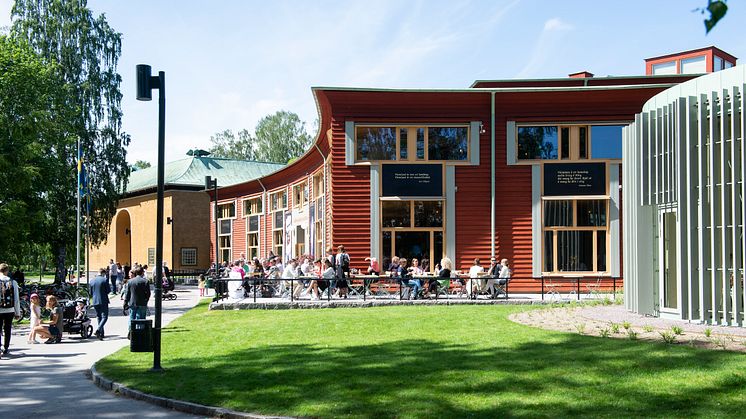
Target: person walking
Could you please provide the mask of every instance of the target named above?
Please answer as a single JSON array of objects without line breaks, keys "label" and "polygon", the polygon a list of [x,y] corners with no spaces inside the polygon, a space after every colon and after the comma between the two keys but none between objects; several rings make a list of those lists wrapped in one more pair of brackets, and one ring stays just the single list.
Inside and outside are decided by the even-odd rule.
[{"label": "person walking", "polygon": [[117,265],[112,258],[111,260],[110,258],[109,267],[109,278],[111,285],[111,292],[115,294],[116,294],[117,290],[117,286],[116,283],[118,275],[118,269]]},{"label": "person walking", "polygon": [[150,289],[148,281],[144,277],[144,272],[142,268],[138,267],[133,269],[135,277],[128,282],[126,288],[125,303],[129,308],[130,312],[129,316],[130,322],[130,331],[131,329],[131,321],[136,320],[145,319],[147,315],[147,306],[150,296]]},{"label": "person walking", "polygon": [[0,353],[0,359],[4,355],[8,355],[11,337],[12,323],[14,319],[20,318],[20,310],[19,291],[17,282],[8,277],[9,269],[8,264],[2,263],[0,265],[0,322],[2,324],[4,339],[2,353]]},{"label": "person walking", "polygon": [[110,301],[108,296],[111,291],[109,283],[106,277],[106,269],[101,268],[99,272],[99,275],[92,280],[89,286],[92,297],[93,306],[96,312],[97,321],[98,323],[95,335],[99,340],[103,340],[105,335],[104,332],[104,327],[108,319],[109,311],[109,305]]}]

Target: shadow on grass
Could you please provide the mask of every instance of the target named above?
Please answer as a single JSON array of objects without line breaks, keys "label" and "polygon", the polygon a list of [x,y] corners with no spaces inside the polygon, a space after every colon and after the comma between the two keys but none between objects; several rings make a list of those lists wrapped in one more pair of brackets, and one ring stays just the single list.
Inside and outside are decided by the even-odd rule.
[{"label": "shadow on grass", "polygon": [[[115,359],[105,359],[97,366],[106,376],[143,390],[166,396],[257,413],[310,416],[409,417],[502,417],[525,416],[537,417],[592,416],[740,416],[746,408],[746,378],[733,368],[738,355],[679,347],[601,339],[568,334],[555,336],[546,341],[530,340],[511,347],[482,348],[420,340],[402,340],[380,344],[343,347],[323,347],[299,344],[249,348],[212,357],[169,359],[166,373],[156,383],[150,374],[132,372],[131,367]],[[685,377],[707,371],[701,382],[691,382]]]}]

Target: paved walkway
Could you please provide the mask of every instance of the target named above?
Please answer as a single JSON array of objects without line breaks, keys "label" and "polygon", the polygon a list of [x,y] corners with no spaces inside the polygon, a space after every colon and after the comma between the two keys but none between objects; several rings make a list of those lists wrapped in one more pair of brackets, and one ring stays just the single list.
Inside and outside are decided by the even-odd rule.
[{"label": "paved walkway", "polygon": [[[193,418],[188,415],[154,406],[143,402],[116,396],[101,390],[85,377],[85,371],[98,360],[129,344],[127,338],[127,322],[118,300],[111,309],[106,328],[107,338],[102,342],[93,337],[83,341],[79,335],[64,334],[62,343],[54,345],[30,345],[26,343],[28,326],[14,328],[9,355],[0,359],[0,419],[36,417],[59,418],[84,418],[88,417],[107,418]],[[163,302],[163,321],[164,325],[194,306],[199,299],[196,287],[177,287],[178,300]],[[151,314],[154,312],[151,299]],[[96,324],[94,313],[92,324]]]}]

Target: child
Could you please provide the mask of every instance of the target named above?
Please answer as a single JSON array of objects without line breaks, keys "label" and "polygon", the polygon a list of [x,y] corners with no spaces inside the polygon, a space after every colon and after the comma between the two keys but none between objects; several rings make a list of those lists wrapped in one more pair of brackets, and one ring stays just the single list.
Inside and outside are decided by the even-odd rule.
[{"label": "child", "polygon": [[34,329],[35,327],[40,325],[41,321],[41,311],[40,300],[37,293],[33,293],[30,297],[31,306],[30,321],[30,331],[28,337],[28,344],[36,344],[40,343],[36,340],[36,333]]},{"label": "child", "polygon": [[203,274],[202,273],[199,277],[198,286],[200,298],[205,296],[205,275]]},{"label": "child", "polygon": [[87,314],[86,311],[86,306],[85,302],[81,301],[78,301],[77,304],[76,310],[76,314],[74,320],[83,320],[85,319]]}]

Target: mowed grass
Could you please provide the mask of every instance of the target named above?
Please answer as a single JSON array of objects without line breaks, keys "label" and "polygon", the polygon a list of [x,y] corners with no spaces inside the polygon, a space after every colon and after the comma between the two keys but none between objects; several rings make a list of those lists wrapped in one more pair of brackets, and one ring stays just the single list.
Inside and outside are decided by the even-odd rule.
[{"label": "mowed grass", "polygon": [[513,306],[388,307],[376,308],[256,311],[208,311],[203,303],[163,330],[163,375],[146,372],[152,364],[152,354],[129,353],[128,347],[97,363],[97,368],[103,375],[137,389],[164,396],[261,414],[325,417],[552,417],[578,416],[595,417],[743,417],[746,410],[746,357],[738,353],[700,350],[684,346],[600,338],[539,330],[513,323],[506,318],[510,313],[528,308]]}]

